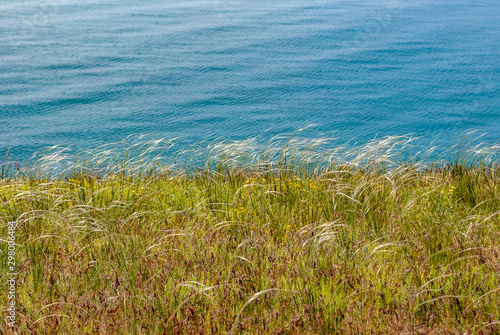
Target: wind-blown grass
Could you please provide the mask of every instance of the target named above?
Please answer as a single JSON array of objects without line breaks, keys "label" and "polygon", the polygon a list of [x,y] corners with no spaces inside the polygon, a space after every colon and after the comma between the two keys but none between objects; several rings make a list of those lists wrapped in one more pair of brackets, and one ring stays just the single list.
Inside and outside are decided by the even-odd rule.
[{"label": "wind-blown grass", "polygon": [[[65,148],[56,148],[28,168],[21,168],[0,180],[2,236],[7,236],[7,222],[17,222],[17,330],[21,333],[39,334],[284,333],[451,333],[492,334],[500,332],[500,185],[497,147],[467,144],[461,152],[452,149],[448,160],[432,159],[432,148],[421,152],[408,150],[417,139],[409,137],[389,137],[354,148],[340,145],[327,139],[306,141],[293,136],[273,139],[264,148],[256,138],[240,142],[210,142],[176,150],[174,140],[114,144],[73,155]],[[0,243],[3,269],[7,268],[7,242]],[[8,284],[2,280],[0,293],[4,310]],[[0,332],[11,331],[3,317]]]}]

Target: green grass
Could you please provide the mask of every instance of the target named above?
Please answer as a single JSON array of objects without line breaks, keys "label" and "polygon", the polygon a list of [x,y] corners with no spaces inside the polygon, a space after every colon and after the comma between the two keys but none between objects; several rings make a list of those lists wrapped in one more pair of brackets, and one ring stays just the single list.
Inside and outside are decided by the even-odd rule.
[{"label": "green grass", "polygon": [[[320,333],[497,334],[500,330],[500,167],[485,160],[468,165],[468,159],[442,164],[403,163],[396,159],[401,153],[385,143],[370,154],[366,146],[345,161],[321,160],[325,151],[288,146],[245,154],[239,145],[211,146],[197,168],[161,163],[147,146],[143,156],[101,150],[57,176],[46,175],[47,160],[30,170],[0,180],[0,206],[2,269],[7,269],[7,222],[17,221],[17,331],[24,334],[206,334],[241,333],[316,334]],[[8,285],[3,279],[0,284],[1,308],[6,309]],[[0,324],[0,333],[11,331],[4,316]]]}]

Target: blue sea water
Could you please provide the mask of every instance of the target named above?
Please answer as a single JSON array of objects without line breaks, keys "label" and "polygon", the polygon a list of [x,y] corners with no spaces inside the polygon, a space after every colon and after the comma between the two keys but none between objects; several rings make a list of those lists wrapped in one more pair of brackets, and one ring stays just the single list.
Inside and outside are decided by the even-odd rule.
[{"label": "blue sea water", "polygon": [[132,134],[148,134],[151,138],[180,137],[195,143],[209,135],[230,139],[246,139],[266,132],[270,135],[292,131],[313,123],[318,134],[328,133],[347,140],[366,141],[378,136],[412,134],[425,137],[444,147],[454,143],[469,130],[477,130],[483,140],[497,142],[500,135],[499,59],[500,49],[500,0],[252,0],[106,0],[5,0],[0,3],[0,153],[20,160],[43,148],[57,144],[72,144],[84,149],[118,141]]}]

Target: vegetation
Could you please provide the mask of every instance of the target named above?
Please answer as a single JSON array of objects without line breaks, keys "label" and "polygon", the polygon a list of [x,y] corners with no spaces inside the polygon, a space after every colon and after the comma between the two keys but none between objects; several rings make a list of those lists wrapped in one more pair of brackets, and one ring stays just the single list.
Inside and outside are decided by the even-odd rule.
[{"label": "vegetation", "polygon": [[[183,154],[189,161],[166,163],[159,153],[173,143],[169,142],[158,151],[160,141],[120,151],[100,149],[80,156],[71,167],[61,163],[62,154],[47,156],[29,170],[23,169],[0,180],[0,206],[2,269],[7,269],[7,222],[16,222],[17,321],[15,327],[20,334],[258,334],[377,333],[440,334],[497,334],[500,330],[500,168],[495,162],[467,152],[443,164],[399,159],[405,150],[395,150],[394,143],[409,143],[395,138],[372,143],[356,152],[321,149],[316,143],[298,144],[289,139],[278,149],[271,145],[259,151],[247,143],[212,144],[204,148],[204,156]],[[0,285],[1,307],[6,310],[8,285],[3,279]],[[0,333],[13,331],[2,317]]]}]

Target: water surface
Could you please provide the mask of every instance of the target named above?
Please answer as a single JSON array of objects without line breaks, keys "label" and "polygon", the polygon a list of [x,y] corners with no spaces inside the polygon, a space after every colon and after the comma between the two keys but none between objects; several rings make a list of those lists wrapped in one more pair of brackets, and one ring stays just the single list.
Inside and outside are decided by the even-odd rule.
[{"label": "water surface", "polygon": [[3,2],[0,6],[0,154],[10,150],[10,157],[22,159],[43,148],[56,144],[71,144],[84,148],[121,140],[130,134],[143,133],[155,138],[181,136],[192,143],[210,135],[231,139],[244,139],[268,131],[269,135],[292,131],[308,124],[316,124],[317,133],[334,133],[335,137],[365,141],[377,136],[409,134],[423,135],[445,148],[469,130],[476,129],[489,141],[496,141],[500,135],[499,61],[500,2],[491,0],[477,1],[442,0],[398,1],[213,0],[137,1],[46,0]]}]

